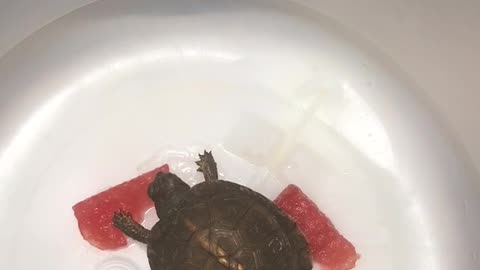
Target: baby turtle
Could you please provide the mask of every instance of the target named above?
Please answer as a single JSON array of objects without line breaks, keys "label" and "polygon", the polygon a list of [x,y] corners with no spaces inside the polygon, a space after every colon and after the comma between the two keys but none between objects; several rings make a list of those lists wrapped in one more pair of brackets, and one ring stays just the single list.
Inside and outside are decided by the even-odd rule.
[{"label": "baby turtle", "polygon": [[297,228],[294,222],[266,197],[244,186],[231,182],[218,179],[217,166],[211,152],[205,151],[197,162],[198,170],[203,173],[205,181],[191,187],[173,173],[159,173],[148,189],[148,195],[154,202],[159,220],[150,231],[134,221],[128,213],[121,210],[114,215],[113,224],[128,236],[148,245],[147,253],[151,270],[298,270],[310,270],[312,266],[309,248],[303,235]]}]

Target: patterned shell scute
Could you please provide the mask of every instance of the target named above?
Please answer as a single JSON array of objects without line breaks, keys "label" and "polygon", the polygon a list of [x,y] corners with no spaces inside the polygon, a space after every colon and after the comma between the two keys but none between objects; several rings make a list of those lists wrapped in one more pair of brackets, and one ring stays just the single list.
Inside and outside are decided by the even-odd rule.
[{"label": "patterned shell scute", "polygon": [[219,180],[203,182],[193,187],[186,195],[180,204],[166,216],[161,216],[159,221],[152,230],[152,235],[148,248],[148,256],[152,270],[266,270],[304,270],[311,269],[310,255],[304,238],[297,230],[294,223],[289,219],[270,201],[260,194],[240,185],[231,182]]}]

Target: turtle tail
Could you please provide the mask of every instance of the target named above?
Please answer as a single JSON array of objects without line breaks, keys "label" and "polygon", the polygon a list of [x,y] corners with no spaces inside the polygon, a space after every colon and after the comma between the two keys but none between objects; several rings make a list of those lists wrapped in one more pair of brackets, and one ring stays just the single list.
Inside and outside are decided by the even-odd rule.
[{"label": "turtle tail", "polygon": [[217,166],[212,154],[212,151],[208,152],[205,150],[203,154],[204,155],[200,154],[199,155],[200,160],[195,163],[200,167],[196,171],[202,172],[206,181],[214,181],[218,180],[218,175]]}]

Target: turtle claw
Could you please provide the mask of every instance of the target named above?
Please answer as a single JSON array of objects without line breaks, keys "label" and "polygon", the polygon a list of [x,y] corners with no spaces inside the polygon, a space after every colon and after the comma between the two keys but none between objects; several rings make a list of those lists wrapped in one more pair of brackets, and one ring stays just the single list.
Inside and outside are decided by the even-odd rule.
[{"label": "turtle claw", "polygon": [[126,224],[132,221],[133,219],[131,213],[128,212],[122,209],[119,209],[118,211],[114,213],[112,223],[113,221],[114,226],[118,228],[119,227],[120,227],[124,224]]},{"label": "turtle claw", "polygon": [[121,231],[126,235],[138,241],[143,243],[147,243],[150,233],[150,231],[146,229],[141,225],[133,219],[132,214],[122,209],[120,209],[114,213],[113,217],[112,222],[114,226]]},{"label": "turtle claw", "polygon": [[197,170],[198,172],[202,172],[206,181],[213,181],[218,180],[218,175],[217,166],[212,154],[212,151],[208,152],[204,149],[204,153],[199,155],[200,160],[195,162],[198,166],[199,166]]},{"label": "turtle claw", "polygon": [[198,172],[203,172],[202,167],[201,169],[202,163],[201,161],[195,161],[196,165],[199,166],[197,169]]}]

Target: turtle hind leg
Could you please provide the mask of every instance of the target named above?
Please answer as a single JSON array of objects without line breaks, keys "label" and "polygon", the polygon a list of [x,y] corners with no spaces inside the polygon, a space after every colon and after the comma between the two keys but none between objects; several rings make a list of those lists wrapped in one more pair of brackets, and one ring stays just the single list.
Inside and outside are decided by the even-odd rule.
[{"label": "turtle hind leg", "polygon": [[131,214],[123,210],[119,210],[118,212],[114,213],[113,219],[112,221],[114,226],[125,234],[133,239],[143,243],[147,244],[150,236],[150,231],[138,223],[132,218]]},{"label": "turtle hind leg", "polygon": [[218,180],[218,175],[217,166],[212,154],[212,151],[208,152],[205,150],[203,155],[199,153],[199,156],[200,160],[195,162],[199,167],[196,171],[202,172],[206,181],[213,181]]}]

